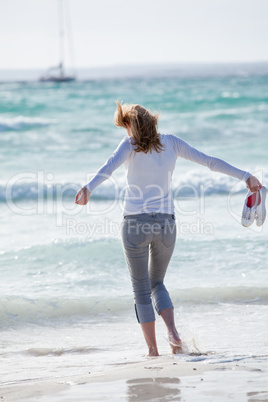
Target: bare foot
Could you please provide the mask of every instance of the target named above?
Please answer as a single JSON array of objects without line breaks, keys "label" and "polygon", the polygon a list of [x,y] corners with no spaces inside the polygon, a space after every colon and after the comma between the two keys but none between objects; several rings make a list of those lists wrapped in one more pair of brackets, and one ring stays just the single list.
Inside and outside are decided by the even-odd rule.
[{"label": "bare foot", "polygon": [[149,351],[148,356],[159,356],[158,350],[155,348],[151,346],[149,346]]},{"label": "bare foot", "polygon": [[182,347],[182,343],[180,339],[178,334],[176,333],[169,332],[168,336],[168,340],[172,350],[172,354],[179,354],[183,353]]}]

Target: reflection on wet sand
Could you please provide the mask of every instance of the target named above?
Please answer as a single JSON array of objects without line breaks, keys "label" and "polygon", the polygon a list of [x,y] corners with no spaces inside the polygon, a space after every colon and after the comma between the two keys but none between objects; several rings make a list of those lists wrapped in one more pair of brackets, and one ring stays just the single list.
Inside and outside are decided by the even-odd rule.
[{"label": "reflection on wet sand", "polygon": [[139,378],[135,379],[127,380],[127,390],[128,402],[141,401],[161,400],[161,402],[170,401],[181,401],[180,389],[178,387],[181,381],[177,378],[162,377],[164,378]]},{"label": "reflection on wet sand", "polygon": [[268,391],[259,391],[255,392],[247,392],[248,402],[263,402],[268,401]]}]

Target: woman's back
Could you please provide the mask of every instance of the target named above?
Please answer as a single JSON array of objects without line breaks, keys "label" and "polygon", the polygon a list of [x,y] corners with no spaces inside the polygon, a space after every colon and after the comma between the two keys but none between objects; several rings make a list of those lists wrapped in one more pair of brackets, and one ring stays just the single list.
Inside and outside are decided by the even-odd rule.
[{"label": "woman's back", "polygon": [[160,135],[160,139],[163,149],[160,153],[154,150],[146,153],[142,152],[135,152],[135,145],[131,145],[132,149],[128,158],[125,163],[127,171],[127,182],[128,184],[126,192],[124,210],[124,215],[132,214],[153,212],[174,213],[174,208],[171,193],[171,182],[172,174],[174,170],[177,156],[171,135]]},{"label": "woman's back", "polygon": [[162,135],[157,132],[157,125],[158,115],[151,113],[140,105],[123,105],[117,102],[117,109],[114,122],[118,127],[122,127],[127,130],[128,136],[123,139],[115,151],[90,182],[85,186],[91,194],[94,188],[110,177],[114,170],[123,164],[127,170],[127,184],[125,196],[123,216],[157,212],[155,213],[174,214],[175,210],[171,190],[171,181],[177,157],[181,157],[195,162],[208,167],[209,169],[229,175],[245,181],[250,177],[250,173],[240,170],[217,158],[209,156],[192,147],[181,139],[173,135],[169,134]]}]

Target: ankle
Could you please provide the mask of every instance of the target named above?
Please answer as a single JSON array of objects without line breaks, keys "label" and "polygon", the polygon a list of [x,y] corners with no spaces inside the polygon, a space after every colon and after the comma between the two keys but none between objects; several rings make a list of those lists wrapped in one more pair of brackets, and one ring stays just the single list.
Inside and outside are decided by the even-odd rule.
[{"label": "ankle", "polygon": [[159,356],[159,354],[157,348],[152,346],[147,347],[149,348],[148,351],[148,356]]},{"label": "ankle", "polygon": [[178,342],[182,341],[180,339],[180,337],[176,329],[172,330],[170,330],[168,331],[168,335],[169,341],[174,342],[174,341]]}]

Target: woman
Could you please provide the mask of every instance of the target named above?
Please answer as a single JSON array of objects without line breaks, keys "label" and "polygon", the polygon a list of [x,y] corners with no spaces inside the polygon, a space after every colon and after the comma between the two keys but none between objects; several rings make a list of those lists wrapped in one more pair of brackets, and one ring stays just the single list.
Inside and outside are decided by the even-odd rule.
[{"label": "woman", "polygon": [[158,314],[163,318],[167,328],[169,341],[173,353],[181,352],[181,341],[175,326],[173,305],[164,283],[165,274],[175,246],[176,234],[175,213],[171,190],[171,181],[177,157],[182,157],[206,166],[214,171],[223,173],[245,181],[250,191],[254,192],[258,191],[261,185],[257,178],[246,172],[236,168],[219,159],[205,155],[189,145],[181,139],[173,135],[162,135],[157,132],[158,115],[151,113],[140,105],[128,105],[117,102],[117,108],[114,119],[115,125],[126,129],[128,135],[121,142],[118,147],[89,183],[78,191],[74,202],[80,205],[86,205],[91,193],[97,186],[110,177],[114,170],[124,163],[127,174],[127,186],[124,203],[124,219],[122,227],[122,239],[126,261],[129,269],[134,294],[136,314],[149,349],[148,356],[158,356],[158,351],[155,334],[155,316],[152,301]]}]

